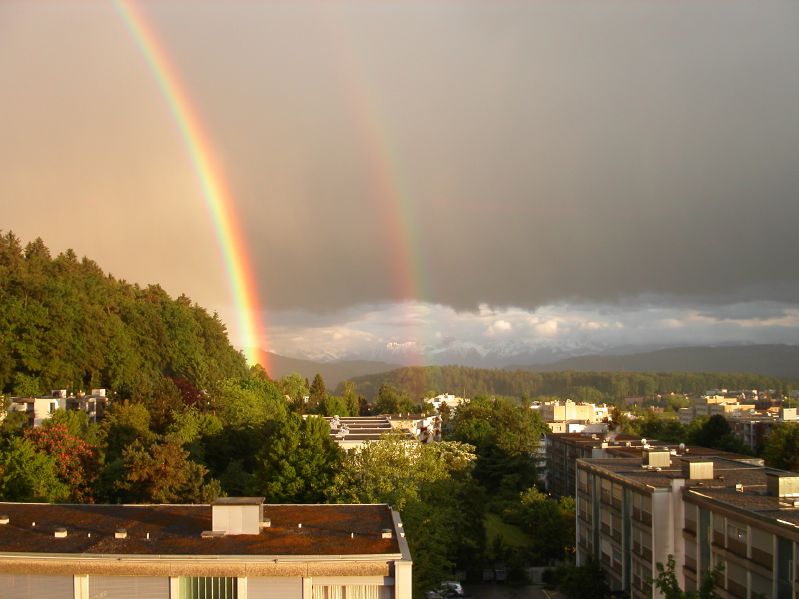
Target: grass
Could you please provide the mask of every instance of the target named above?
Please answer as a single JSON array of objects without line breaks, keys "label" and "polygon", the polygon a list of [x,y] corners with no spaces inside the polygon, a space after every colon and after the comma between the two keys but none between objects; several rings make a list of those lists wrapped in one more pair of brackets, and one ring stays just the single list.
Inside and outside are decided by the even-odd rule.
[{"label": "grass", "polygon": [[524,548],[530,547],[532,543],[531,536],[517,526],[504,522],[498,514],[492,513],[487,513],[484,521],[486,529],[487,546],[492,547],[496,537],[501,536],[504,544],[509,547]]}]

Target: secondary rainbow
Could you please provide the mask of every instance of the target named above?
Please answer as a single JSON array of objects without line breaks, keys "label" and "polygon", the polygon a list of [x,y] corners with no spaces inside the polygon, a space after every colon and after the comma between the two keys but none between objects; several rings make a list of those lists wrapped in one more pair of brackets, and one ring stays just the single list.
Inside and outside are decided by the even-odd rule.
[{"label": "secondary rainbow", "polygon": [[333,63],[351,112],[351,118],[357,137],[364,146],[364,156],[374,189],[374,197],[380,209],[392,263],[390,269],[394,276],[396,297],[409,308],[407,319],[416,344],[417,358],[420,364],[425,364],[425,346],[432,340],[428,338],[432,332],[425,327],[411,325],[418,322],[419,314],[414,308],[413,301],[423,301],[433,295],[427,271],[422,258],[422,245],[417,227],[418,218],[414,213],[410,192],[403,176],[402,159],[395,150],[388,121],[381,111],[383,105],[376,90],[370,85],[364,69],[357,61],[350,42],[351,36],[342,22],[332,19],[323,23],[332,26],[328,31],[334,58]]},{"label": "secondary rainbow", "polygon": [[214,158],[211,144],[180,80],[163,48],[158,42],[156,34],[142,13],[130,1],[114,0],[114,5],[144,58],[167,104],[186,147],[206,205],[211,217],[226,267],[228,279],[236,309],[239,338],[249,365],[259,363],[269,372],[270,366],[267,353],[263,350],[265,343],[261,303],[258,296],[256,283],[250,263],[244,237],[235,213],[235,204],[222,172]]}]

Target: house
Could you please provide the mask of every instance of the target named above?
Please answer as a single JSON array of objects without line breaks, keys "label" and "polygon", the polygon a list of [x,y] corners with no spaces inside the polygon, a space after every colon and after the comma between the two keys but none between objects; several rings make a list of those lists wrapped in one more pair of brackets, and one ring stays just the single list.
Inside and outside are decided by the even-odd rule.
[{"label": "house", "polygon": [[106,389],[92,389],[88,396],[81,392],[76,395],[69,395],[66,389],[52,390],[49,395],[35,397],[31,396],[19,397],[14,397],[10,399],[9,411],[27,413],[30,426],[37,427],[50,418],[56,410],[81,410],[87,414],[91,422],[96,422],[102,418],[108,405],[108,399]]},{"label": "house", "polygon": [[266,505],[261,498],[223,498],[210,505],[89,505],[0,503],[0,595],[11,598],[88,599],[131,597],[138,599],[256,599],[277,597],[289,599],[410,599],[412,563],[399,514],[386,505]]}]

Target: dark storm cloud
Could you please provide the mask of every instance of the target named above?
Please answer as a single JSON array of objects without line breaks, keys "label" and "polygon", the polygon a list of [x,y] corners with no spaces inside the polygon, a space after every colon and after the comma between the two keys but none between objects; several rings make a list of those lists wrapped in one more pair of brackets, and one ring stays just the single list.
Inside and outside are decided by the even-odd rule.
[{"label": "dark storm cloud", "polygon": [[[306,111],[287,117],[298,126],[312,118],[311,139],[297,139],[300,149],[272,164],[271,173],[301,178],[304,189],[271,205],[279,219],[250,219],[262,280],[274,282],[269,300],[279,307],[301,305],[319,311],[365,301],[404,299],[405,290],[395,260],[418,261],[417,298],[471,310],[479,304],[534,306],[562,300],[609,301],[649,294],[716,302],[770,299],[799,300],[794,236],[799,216],[799,120],[794,117],[799,100],[799,38],[789,23],[799,16],[799,7],[785,3],[636,3],[610,2],[489,6],[411,5],[332,16],[334,34],[343,37],[352,62],[342,75],[320,32],[319,56],[304,55],[311,80],[321,73],[331,88],[302,81],[297,100]],[[268,190],[247,190],[246,173],[236,178],[249,202],[243,211],[254,214]],[[282,217],[296,213],[290,220],[305,231],[281,244]],[[379,170],[387,171],[395,196],[382,193]],[[349,103],[351,94],[362,95],[371,116]],[[409,254],[396,245],[396,235],[411,240]],[[376,130],[362,131],[360,120],[371,118]],[[397,211],[408,219],[397,233]],[[320,100],[308,107],[307,96]]]}]

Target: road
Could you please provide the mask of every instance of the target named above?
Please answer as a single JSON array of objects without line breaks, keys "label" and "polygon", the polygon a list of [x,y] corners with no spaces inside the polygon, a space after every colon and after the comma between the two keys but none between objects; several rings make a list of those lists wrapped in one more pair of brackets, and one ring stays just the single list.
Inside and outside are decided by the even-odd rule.
[{"label": "road", "polygon": [[555,591],[544,590],[543,587],[534,585],[526,585],[520,586],[501,584],[484,584],[480,585],[464,583],[464,590],[467,596],[476,599],[563,599],[563,595]]}]

